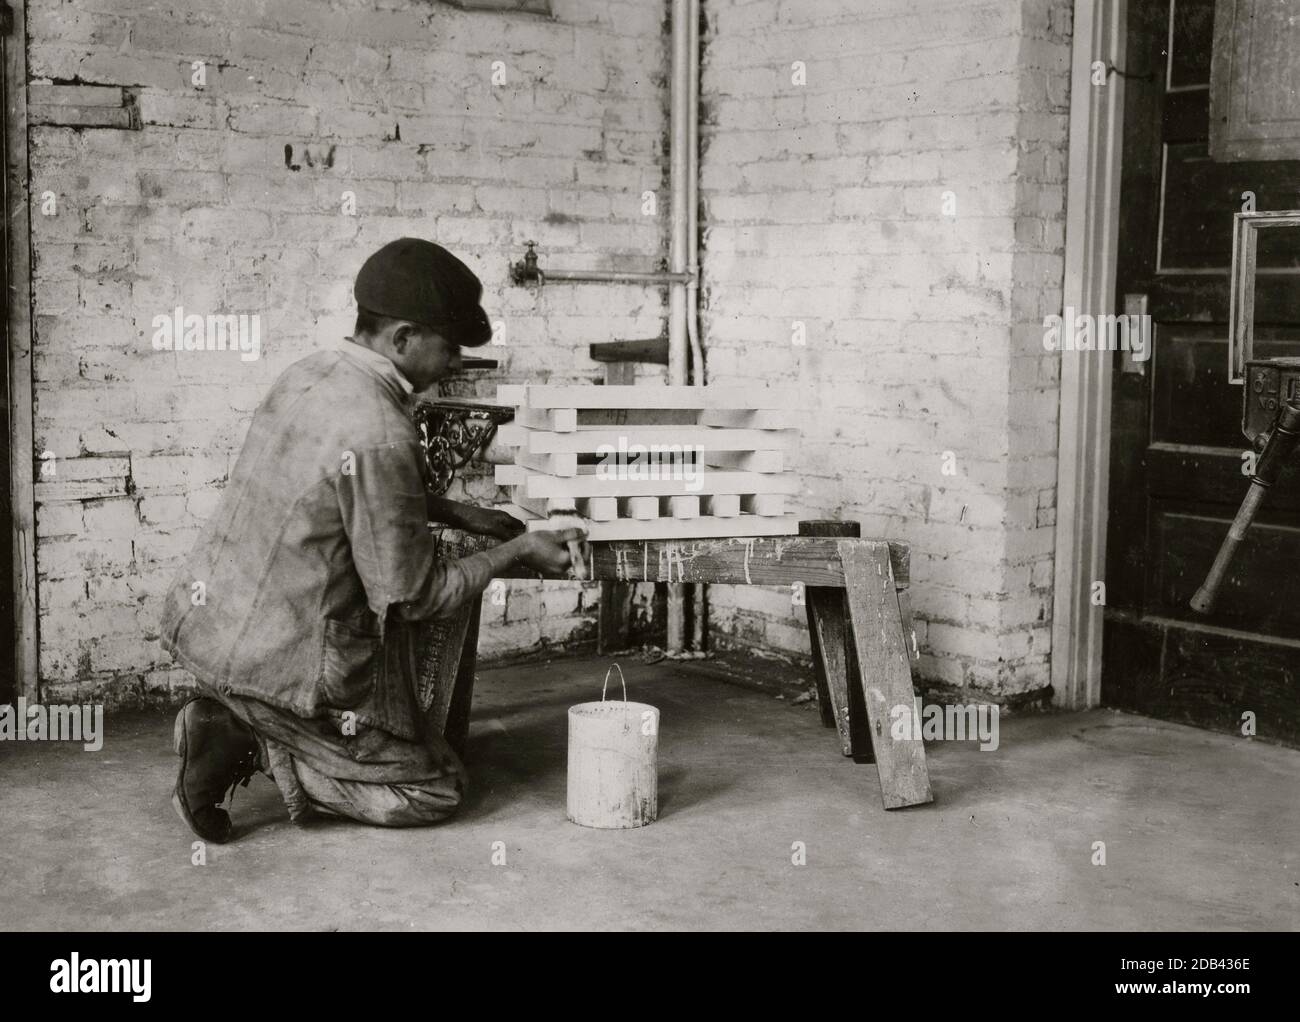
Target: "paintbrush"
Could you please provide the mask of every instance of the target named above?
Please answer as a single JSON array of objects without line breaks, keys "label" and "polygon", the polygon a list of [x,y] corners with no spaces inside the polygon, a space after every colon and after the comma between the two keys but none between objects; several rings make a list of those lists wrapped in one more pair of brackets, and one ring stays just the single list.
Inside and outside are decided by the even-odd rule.
[{"label": "paintbrush", "polygon": [[[549,531],[559,531],[569,529],[577,529],[586,534],[589,530],[587,521],[574,510],[553,510],[548,512],[545,527]],[[573,577],[578,580],[586,580],[590,578],[587,568],[587,559],[584,555],[584,549],[587,545],[585,541],[572,540],[567,543],[572,565]]]}]

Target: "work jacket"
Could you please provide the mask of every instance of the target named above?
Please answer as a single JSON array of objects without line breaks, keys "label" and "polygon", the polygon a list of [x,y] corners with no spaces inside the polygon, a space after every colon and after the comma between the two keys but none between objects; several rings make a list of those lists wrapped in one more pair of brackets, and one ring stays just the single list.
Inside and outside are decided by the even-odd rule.
[{"label": "work jacket", "polygon": [[417,430],[407,412],[408,386],[391,363],[353,344],[306,356],[283,372],[259,406],[217,510],[166,594],[161,644],[201,681],[226,693],[254,698],[304,717],[332,716],[350,709],[358,722],[413,741],[423,735],[408,660],[391,640],[394,622],[450,615],[487,586],[492,569],[485,553],[440,564],[427,523],[423,461]]}]

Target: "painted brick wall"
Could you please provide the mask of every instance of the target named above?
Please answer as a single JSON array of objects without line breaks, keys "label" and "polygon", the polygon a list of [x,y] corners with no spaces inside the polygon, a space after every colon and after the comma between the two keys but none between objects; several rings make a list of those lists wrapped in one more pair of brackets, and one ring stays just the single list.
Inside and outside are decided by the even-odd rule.
[{"label": "painted brick wall", "polygon": [[[457,250],[482,274],[507,344],[485,350],[505,363],[497,380],[599,378],[585,351],[589,341],[659,334],[663,296],[652,288],[568,287],[532,292],[505,284],[505,267],[534,239],[554,265],[642,268],[665,247],[665,220],[642,215],[641,192],[664,189],[664,3],[555,0],[555,19],[467,13],[424,0],[240,3],[216,12],[191,0],[160,10],[130,0],[34,1],[29,10],[31,79],[127,86],[137,95],[143,131],[32,129],[32,194],[55,193],[57,216],[34,215],[38,447],[55,459],[38,512],[42,677],[56,694],[111,686],[119,699],[186,684],[156,647],[157,596],[215,502],[257,401],[280,368],[350,325],[349,283],[361,258],[380,243],[405,232],[435,237]],[[803,512],[860,519],[867,533],[911,541],[925,675],[941,683],[1010,696],[1047,683],[1057,370],[1041,346],[1041,315],[1060,306],[1069,6],[1064,0],[961,2],[706,0],[704,93],[705,333],[713,382],[747,378],[756,364],[816,391],[805,426]],[[485,655],[589,634],[595,589],[513,585],[504,604],[485,599]],[[254,364],[216,353],[160,356],[148,344],[151,318],[181,303],[188,311],[260,313],[265,354]],[[800,610],[778,591],[713,588],[712,620],[719,643],[806,653]],[[463,492],[478,500],[495,495],[489,476],[470,474]],[[194,60],[206,61],[206,85],[192,84]],[[805,62],[807,84],[791,83],[793,61]],[[494,60],[503,61],[506,84],[491,84]],[[355,195],[357,216],[342,213],[345,191]],[[805,325],[806,344],[792,344],[794,322]]]},{"label": "painted brick wall", "polygon": [[[930,682],[1004,699],[1048,685],[1058,383],[1057,361],[1042,348],[1042,317],[1061,306],[1070,13],[1066,0],[717,0],[706,4],[703,165],[705,314],[710,383],[782,378],[809,391],[800,466],[807,484],[798,509],[810,515],[859,520],[865,535],[906,540],[912,545],[913,591],[924,675]],[[803,613],[787,591],[712,587],[711,622],[718,643],[808,653]],[[806,84],[795,84],[795,61],[803,63]]]},{"label": "painted brick wall", "polygon": [[[507,285],[506,268],[535,239],[552,265],[648,268],[666,247],[664,217],[642,214],[642,191],[663,189],[666,122],[664,4],[642,0],[553,0],[554,18],[463,11],[428,0],[284,0],[219,4],[182,0],[159,7],[144,0],[31,0],[28,15],[30,80],[130,86],[144,123],[141,131],[36,127],[31,130],[37,445],[52,457],[53,474],[42,477],[37,531],[42,677],[47,698],[104,690],[120,702],[187,685],[156,644],[160,594],[216,503],[257,403],[278,372],[328,337],[351,331],[351,281],[365,254],[404,233],[432,237],[458,252],[486,282],[486,306],[505,325],[505,344],[482,352],[503,360],[503,371],[480,386],[491,394],[497,381],[597,379],[585,348],[591,341],[658,335],[663,329],[663,296],[654,288],[552,287],[539,293]],[[513,588],[502,605],[484,600],[484,653],[506,652],[591,631],[595,588]],[[257,313],[262,323],[263,357],[250,363],[222,352],[158,353],[151,346],[152,320],[179,305],[196,313]],[[490,476],[471,474],[465,486],[479,500],[496,496]],[[40,196],[54,194],[56,215],[42,215]],[[195,85],[193,61],[205,61],[205,84]],[[502,61],[505,84],[492,83],[494,61]],[[356,216],[347,215],[345,192],[355,196]]]}]

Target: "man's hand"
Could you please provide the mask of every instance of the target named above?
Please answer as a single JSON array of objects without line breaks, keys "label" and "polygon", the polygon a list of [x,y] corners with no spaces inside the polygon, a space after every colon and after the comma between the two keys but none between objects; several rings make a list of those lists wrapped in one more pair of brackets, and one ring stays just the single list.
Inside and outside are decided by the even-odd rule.
[{"label": "man's hand", "polygon": [[469,506],[464,506],[462,529],[466,531],[507,541],[521,535],[526,530],[523,522],[506,512],[494,509]]},{"label": "man's hand", "polygon": [[530,532],[513,541],[519,545],[518,557],[522,564],[545,575],[562,576],[571,568],[571,560],[568,546],[569,542],[583,542],[587,534],[581,529],[565,529],[563,530]]}]

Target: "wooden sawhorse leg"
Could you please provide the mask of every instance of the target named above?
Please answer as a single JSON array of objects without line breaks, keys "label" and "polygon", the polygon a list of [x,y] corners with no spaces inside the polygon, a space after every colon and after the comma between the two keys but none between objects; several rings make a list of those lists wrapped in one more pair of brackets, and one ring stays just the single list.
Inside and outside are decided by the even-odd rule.
[{"label": "wooden sawhorse leg", "polygon": [[[842,753],[863,762],[874,762],[872,742],[860,686],[849,681],[858,678],[856,653],[849,632],[845,588],[817,586],[805,588],[805,600],[822,723],[837,730]],[[800,536],[828,536],[855,538],[860,535],[860,525],[855,522],[817,520],[800,521]]]},{"label": "wooden sawhorse leg", "polygon": [[909,608],[906,628],[891,564],[888,543],[847,539],[839,541],[852,641],[859,663],[859,683],[863,695],[885,809],[894,809],[933,801],[922,739],[913,737],[910,727],[906,736],[899,738],[890,733],[897,707],[905,707],[909,718],[916,710],[911,668],[914,651]]},{"label": "wooden sawhorse leg", "polygon": [[453,751],[463,759],[465,754],[476,665],[481,607],[481,601],[477,598],[470,601],[451,617],[415,623],[417,644],[416,651],[417,695],[424,710],[425,726],[442,734]]},{"label": "wooden sawhorse leg", "polygon": [[449,745],[463,762],[465,756],[477,659],[477,649],[481,612],[480,600],[472,600],[465,635],[455,676],[454,685],[448,707],[444,735]]}]

